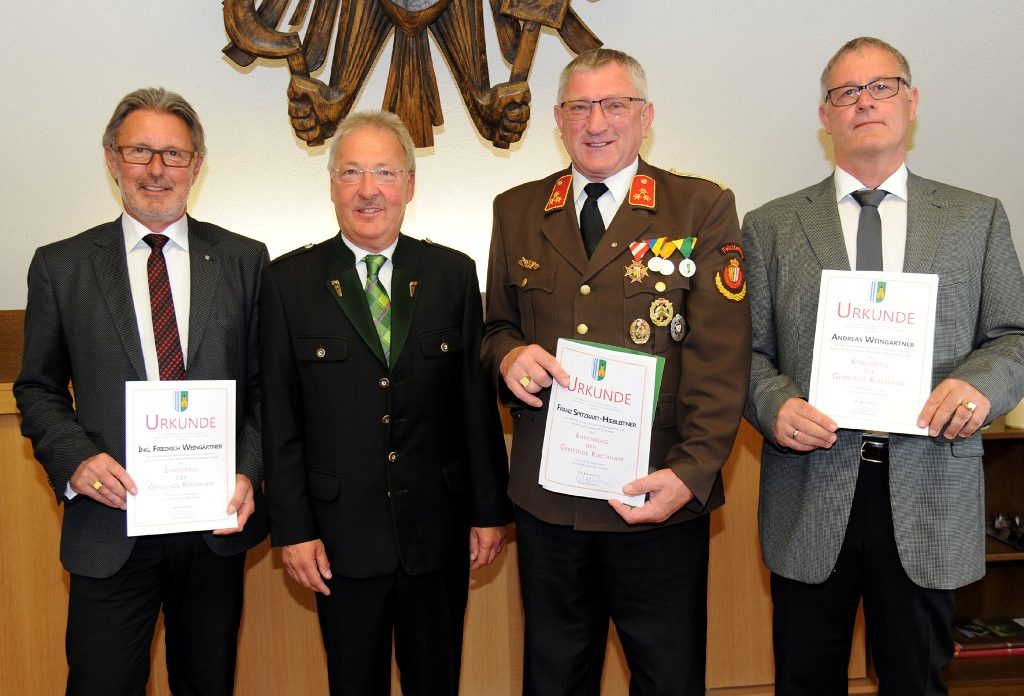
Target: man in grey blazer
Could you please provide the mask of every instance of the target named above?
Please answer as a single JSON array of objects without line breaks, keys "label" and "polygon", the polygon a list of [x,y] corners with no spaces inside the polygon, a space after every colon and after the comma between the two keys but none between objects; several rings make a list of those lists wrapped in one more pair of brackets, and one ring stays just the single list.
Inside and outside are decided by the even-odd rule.
[{"label": "man in grey blazer", "polygon": [[[982,443],[979,427],[1014,406],[1024,393],[1024,280],[1000,201],[909,174],[905,164],[907,134],[919,99],[906,59],[891,45],[864,36],[844,44],[822,74],[821,122],[834,143],[836,173],[818,184],[770,203],[746,215],[743,228],[753,329],[753,358],[746,417],[764,435],[759,518],[763,558],[771,573],[777,694],[846,694],[851,637],[858,603],[863,597],[869,643],[882,694],[945,694],[941,673],[952,657],[953,590],[984,575]],[[821,270],[864,268],[869,251],[856,245],[862,210],[855,197],[865,188],[887,192],[878,207],[883,271],[938,274],[939,280],[931,394],[917,416],[917,426],[928,428],[929,436],[874,434],[844,429],[807,402]]]},{"label": "man in grey blazer", "polygon": [[[67,630],[68,694],[144,695],[149,672],[149,654],[157,615],[163,608],[170,687],[174,694],[232,694],[246,550],[266,536],[266,523],[258,492],[262,478],[257,333],[257,303],[260,275],[268,257],[265,245],[185,215],[188,196],[204,159],[204,135],[197,114],[181,96],[152,87],[131,92],[117,105],[103,138],[107,168],[120,189],[125,214],[114,221],[38,249],[29,270],[23,366],[14,387],[24,435],[30,439],[59,503],[64,504],[60,560],[71,575]],[[226,511],[237,512],[237,529],[135,537],[126,536],[126,500],[138,490],[125,469],[125,382],[166,378],[235,380],[236,386],[236,487]],[[172,312],[151,304],[152,261],[162,254],[166,283],[154,286],[154,298],[169,284]],[[178,333],[161,345],[153,326],[164,316],[163,330]]]}]

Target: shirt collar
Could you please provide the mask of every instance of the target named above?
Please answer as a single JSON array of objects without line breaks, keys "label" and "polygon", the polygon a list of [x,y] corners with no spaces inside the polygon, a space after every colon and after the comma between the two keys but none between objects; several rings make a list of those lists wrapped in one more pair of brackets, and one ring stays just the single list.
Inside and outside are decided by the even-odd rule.
[{"label": "shirt collar", "polygon": [[[908,201],[908,171],[905,162],[877,187],[905,201]],[[837,203],[855,191],[868,188],[853,175],[839,167],[835,168],[834,179]]]},{"label": "shirt collar", "polygon": [[[627,199],[632,181],[638,169],[639,159],[638,156],[632,164],[603,180],[612,196],[617,206]],[[573,176],[573,190],[576,194],[575,201],[579,207],[581,199],[585,199],[586,195],[584,189],[587,184],[593,183],[583,175],[573,166],[572,170]]]},{"label": "shirt collar", "polygon": [[377,254],[384,256],[386,260],[391,260],[401,234],[386,248],[378,252],[371,251],[363,249],[352,242],[342,233],[339,233],[344,244],[351,250],[354,255],[356,263],[361,262],[366,255]]},{"label": "shirt collar", "polygon": [[[141,246],[150,247],[143,241],[143,237],[153,232],[133,217],[126,213],[121,215],[121,221],[126,251],[129,252]],[[189,249],[187,216],[184,215],[176,221],[172,223],[160,233],[168,237],[170,241],[187,252]]]}]

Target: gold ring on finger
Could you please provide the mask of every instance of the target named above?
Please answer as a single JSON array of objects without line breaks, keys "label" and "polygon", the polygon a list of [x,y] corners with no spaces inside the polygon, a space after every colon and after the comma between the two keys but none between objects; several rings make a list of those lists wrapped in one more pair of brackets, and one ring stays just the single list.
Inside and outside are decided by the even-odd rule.
[{"label": "gold ring on finger", "polygon": [[961,406],[968,410],[969,412],[973,413],[977,407],[977,405],[974,401],[966,400],[961,402],[960,406]]},{"label": "gold ring on finger", "polygon": [[98,491],[102,488],[104,484],[101,481],[97,480],[92,484],[92,487],[97,491]]},{"label": "gold ring on finger", "polygon": [[523,388],[527,388],[530,384],[532,380],[529,376],[524,375],[524,376],[520,378],[519,382]]}]

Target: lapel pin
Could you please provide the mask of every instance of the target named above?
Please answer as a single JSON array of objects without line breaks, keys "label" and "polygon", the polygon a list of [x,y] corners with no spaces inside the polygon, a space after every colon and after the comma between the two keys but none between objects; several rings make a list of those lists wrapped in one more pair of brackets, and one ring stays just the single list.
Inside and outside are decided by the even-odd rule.
[{"label": "lapel pin", "polygon": [[414,299],[418,286],[418,281],[410,281],[409,286],[409,297]]},{"label": "lapel pin", "polygon": [[331,279],[330,283],[333,288],[335,292],[337,297],[341,298],[343,295],[341,286],[340,281],[336,279]]}]

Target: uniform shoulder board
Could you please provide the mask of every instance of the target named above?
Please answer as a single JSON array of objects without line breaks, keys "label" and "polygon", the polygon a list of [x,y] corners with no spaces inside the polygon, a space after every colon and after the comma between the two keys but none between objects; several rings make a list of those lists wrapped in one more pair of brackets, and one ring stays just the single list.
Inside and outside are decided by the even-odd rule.
[{"label": "uniform shoulder board", "polygon": [[723,190],[728,190],[729,187],[724,183],[716,179],[699,173],[687,172],[682,172],[673,168],[669,170],[671,173],[682,177],[700,179],[713,183]]},{"label": "uniform shoulder board", "polygon": [[310,242],[301,247],[287,252],[274,259],[269,263],[274,264],[280,261],[288,258],[306,253],[317,246],[315,243]]}]

